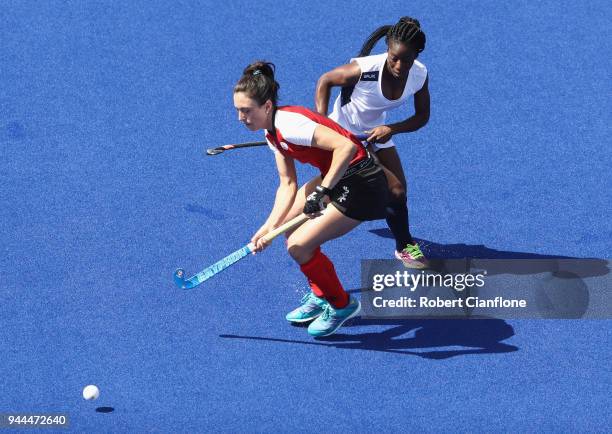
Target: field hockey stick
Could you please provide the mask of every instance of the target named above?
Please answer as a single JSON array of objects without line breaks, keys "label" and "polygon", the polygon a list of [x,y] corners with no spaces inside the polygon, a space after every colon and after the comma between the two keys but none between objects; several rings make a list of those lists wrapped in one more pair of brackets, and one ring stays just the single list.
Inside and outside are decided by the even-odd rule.
[{"label": "field hockey stick", "polygon": [[[210,148],[206,150],[206,155],[217,155],[222,153],[227,150],[243,148],[249,147],[253,147],[266,146],[268,142],[262,141],[256,142],[250,142],[235,144],[229,144],[214,148]],[[364,141],[369,136],[365,135],[358,135],[356,136],[360,141]]]},{"label": "field hockey stick", "polygon": [[207,155],[217,155],[227,150],[249,147],[265,146],[268,143],[264,141],[259,141],[257,142],[250,142],[235,144],[231,144],[218,147],[214,148],[207,149],[206,152]]},{"label": "field hockey stick", "polygon": [[[255,247],[253,243],[250,243],[245,246],[206,268],[189,279],[185,279],[185,274],[184,270],[180,268],[175,271],[174,276],[174,280],[177,286],[182,289],[192,289],[245,257],[254,251]],[[279,235],[300,225],[309,218],[305,214],[301,214],[277,228],[269,232],[261,238],[266,242],[269,242]]]}]

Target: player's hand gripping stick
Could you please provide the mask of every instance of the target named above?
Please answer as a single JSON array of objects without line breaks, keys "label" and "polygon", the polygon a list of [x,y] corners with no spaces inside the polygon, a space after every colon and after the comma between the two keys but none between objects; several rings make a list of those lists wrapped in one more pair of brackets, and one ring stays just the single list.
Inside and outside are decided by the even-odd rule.
[{"label": "player's hand gripping stick", "polygon": [[313,214],[317,215],[325,209],[325,205],[324,200],[325,196],[330,197],[331,190],[318,184],[315,189],[306,199],[305,204],[303,209],[303,213],[309,215]]}]

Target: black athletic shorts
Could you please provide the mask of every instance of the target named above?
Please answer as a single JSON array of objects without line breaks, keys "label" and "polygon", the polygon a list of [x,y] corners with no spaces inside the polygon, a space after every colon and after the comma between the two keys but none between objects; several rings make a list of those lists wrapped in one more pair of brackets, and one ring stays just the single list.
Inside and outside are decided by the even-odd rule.
[{"label": "black athletic shorts", "polygon": [[389,195],[387,179],[381,167],[369,154],[368,158],[349,167],[341,179],[332,190],[331,197],[331,203],[343,214],[356,220],[366,221],[386,218],[386,207],[389,199]]}]

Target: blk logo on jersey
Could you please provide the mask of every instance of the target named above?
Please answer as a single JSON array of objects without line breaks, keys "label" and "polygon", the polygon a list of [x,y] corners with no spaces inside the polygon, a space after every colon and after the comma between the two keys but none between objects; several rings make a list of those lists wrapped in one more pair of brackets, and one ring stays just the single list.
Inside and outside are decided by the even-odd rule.
[{"label": "blk logo on jersey", "polygon": [[379,71],[374,71],[370,72],[366,72],[362,73],[361,77],[361,81],[378,81],[379,73]]}]

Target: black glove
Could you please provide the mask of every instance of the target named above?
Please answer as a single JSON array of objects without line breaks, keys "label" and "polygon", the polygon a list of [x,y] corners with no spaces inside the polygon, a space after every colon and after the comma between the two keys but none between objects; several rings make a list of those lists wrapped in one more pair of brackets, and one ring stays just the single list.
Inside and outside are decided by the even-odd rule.
[{"label": "black glove", "polygon": [[325,195],[330,196],[331,190],[325,187],[319,185],[315,189],[306,199],[303,211],[304,214],[315,214],[320,212],[325,209],[325,205],[323,200]]}]

